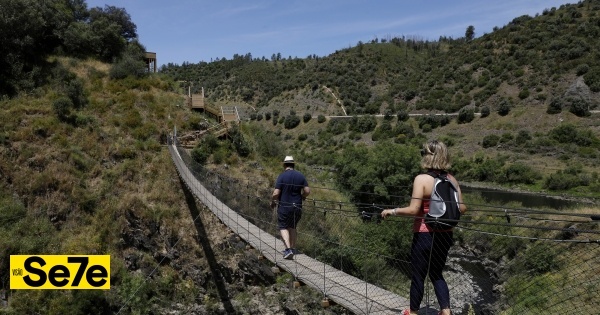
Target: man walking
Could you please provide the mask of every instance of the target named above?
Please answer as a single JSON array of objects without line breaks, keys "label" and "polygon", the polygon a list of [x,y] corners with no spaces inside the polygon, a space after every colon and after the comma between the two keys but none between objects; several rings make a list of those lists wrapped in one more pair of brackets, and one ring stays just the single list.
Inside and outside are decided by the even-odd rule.
[{"label": "man walking", "polygon": [[271,207],[273,210],[277,206],[278,227],[286,247],[283,253],[284,259],[292,259],[296,251],[296,245],[297,235],[296,226],[301,217],[302,207],[302,202],[311,192],[304,174],[294,169],[295,163],[292,156],[286,156],[283,163],[284,171],[278,176],[272,196]]}]

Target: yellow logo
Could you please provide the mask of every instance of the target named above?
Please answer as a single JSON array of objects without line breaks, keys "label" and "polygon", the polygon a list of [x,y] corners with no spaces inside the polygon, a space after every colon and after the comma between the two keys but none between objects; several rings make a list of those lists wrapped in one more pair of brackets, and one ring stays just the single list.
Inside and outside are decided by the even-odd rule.
[{"label": "yellow logo", "polygon": [[110,255],[10,255],[10,289],[101,289],[106,290],[110,289]]}]

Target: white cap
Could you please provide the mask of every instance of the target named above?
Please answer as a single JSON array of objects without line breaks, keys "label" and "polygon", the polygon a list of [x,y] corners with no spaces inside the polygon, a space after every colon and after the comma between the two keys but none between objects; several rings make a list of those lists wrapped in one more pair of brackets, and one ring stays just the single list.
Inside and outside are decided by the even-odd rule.
[{"label": "white cap", "polygon": [[294,161],[293,156],[286,156],[283,162],[286,163],[294,163]]}]

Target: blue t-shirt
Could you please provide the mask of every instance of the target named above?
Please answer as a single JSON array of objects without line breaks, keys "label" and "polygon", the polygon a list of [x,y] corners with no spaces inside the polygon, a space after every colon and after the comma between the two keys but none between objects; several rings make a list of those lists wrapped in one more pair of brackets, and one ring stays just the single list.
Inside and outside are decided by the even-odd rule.
[{"label": "blue t-shirt", "polygon": [[301,195],[303,188],[309,186],[305,177],[301,172],[292,169],[288,169],[279,175],[275,184],[275,188],[280,190],[279,209],[285,211],[294,209],[294,204],[299,209],[301,209],[302,203],[302,195]]}]

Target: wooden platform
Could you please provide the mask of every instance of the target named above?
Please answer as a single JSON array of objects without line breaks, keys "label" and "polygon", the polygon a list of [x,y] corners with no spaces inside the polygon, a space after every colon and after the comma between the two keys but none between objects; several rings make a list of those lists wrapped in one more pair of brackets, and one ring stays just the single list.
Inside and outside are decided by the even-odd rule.
[{"label": "wooden platform", "polygon": [[259,228],[245,219],[240,215],[219,200],[198,181],[187,167],[182,159],[176,146],[169,145],[170,153],[179,175],[196,198],[200,202],[210,209],[217,217],[233,231],[278,267],[290,273],[301,282],[321,292],[327,298],[357,314],[398,314],[409,305],[408,299],[397,295],[391,292],[368,283],[303,254],[296,255],[293,260],[284,260],[281,253],[285,246],[282,241]]}]

